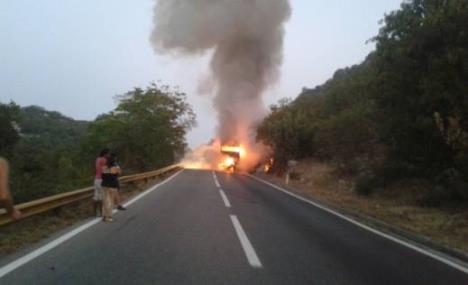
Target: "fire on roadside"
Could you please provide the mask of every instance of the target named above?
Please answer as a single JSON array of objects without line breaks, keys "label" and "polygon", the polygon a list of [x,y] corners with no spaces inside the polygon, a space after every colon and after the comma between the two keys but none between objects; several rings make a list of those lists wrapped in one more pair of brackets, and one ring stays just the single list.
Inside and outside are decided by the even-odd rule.
[{"label": "fire on roadside", "polygon": [[269,173],[273,166],[274,162],[274,158],[270,158],[264,165],[263,169],[264,171],[264,173]]}]

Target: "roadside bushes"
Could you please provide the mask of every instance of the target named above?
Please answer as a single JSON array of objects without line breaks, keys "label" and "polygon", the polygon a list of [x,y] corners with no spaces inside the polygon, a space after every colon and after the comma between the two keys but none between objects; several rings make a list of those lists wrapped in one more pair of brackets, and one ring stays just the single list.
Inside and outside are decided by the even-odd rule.
[{"label": "roadside bushes", "polygon": [[360,195],[364,196],[368,196],[372,194],[380,185],[381,187],[381,181],[379,181],[377,177],[372,173],[367,172],[362,174],[356,179],[354,187],[354,192]]},{"label": "roadside bushes", "polygon": [[[314,134],[316,126],[311,119],[320,117],[312,110],[307,111],[296,109],[288,100],[283,100],[277,105],[271,106],[271,112],[267,118],[258,126],[257,133],[257,140],[263,141],[265,144],[270,146],[274,151],[274,163],[272,171],[281,172],[285,170],[288,160],[297,159],[312,155],[315,149],[314,144]],[[316,98],[319,100],[311,100],[312,104],[319,104],[320,98]]]},{"label": "roadside bushes", "polygon": [[[273,148],[278,164],[283,165],[287,159],[300,159],[311,156],[332,162],[345,174],[357,176],[356,192],[367,196],[377,189],[384,189],[395,182],[420,180],[428,181],[425,193],[419,201],[424,205],[433,206],[455,201],[468,201],[468,60],[468,2],[461,0],[446,1],[440,0],[413,0],[403,2],[400,9],[385,16],[382,27],[374,40],[377,48],[359,65],[339,70],[324,84],[313,89],[304,89],[297,99],[272,109],[272,113],[259,127],[258,139]],[[294,118],[301,117],[299,125],[295,120],[278,120],[278,118]]]}]

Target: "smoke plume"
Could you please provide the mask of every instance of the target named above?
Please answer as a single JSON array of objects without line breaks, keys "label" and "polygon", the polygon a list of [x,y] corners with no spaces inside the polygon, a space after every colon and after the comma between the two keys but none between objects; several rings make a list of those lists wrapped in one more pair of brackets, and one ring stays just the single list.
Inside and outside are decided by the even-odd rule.
[{"label": "smoke plume", "polygon": [[288,19],[291,12],[288,0],[158,0],[154,9],[154,27],[150,39],[154,50],[158,53],[173,53],[194,55],[201,54],[207,51],[213,51],[210,65],[211,77],[208,81],[214,84],[215,95],[213,103],[218,115],[217,135],[222,142],[243,141],[252,141],[250,137],[250,128],[264,116],[265,112],[262,98],[262,94],[268,86],[277,80],[283,55],[284,24]]}]

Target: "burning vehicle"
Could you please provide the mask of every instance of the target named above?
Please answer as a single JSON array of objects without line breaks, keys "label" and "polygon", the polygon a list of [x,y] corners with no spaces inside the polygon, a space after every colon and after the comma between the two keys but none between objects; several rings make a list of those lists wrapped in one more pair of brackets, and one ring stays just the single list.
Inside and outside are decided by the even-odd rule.
[{"label": "burning vehicle", "polygon": [[244,151],[242,147],[238,144],[222,144],[220,150],[223,155],[224,155],[224,159],[222,163],[220,163],[219,168],[226,171],[230,172],[234,172],[237,168],[239,164],[241,158],[244,154]]},{"label": "burning vehicle", "polygon": [[235,172],[250,173],[254,173],[264,166],[264,171],[269,171],[273,163],[273,159],[267,160],[272,157],[270,150],[262,145],[251,145],[243,139],[241,144],[236,141],[229,141],[226,143],[222,143],[221,139],[213,139],[208,143],[200,146],[188,153],[181,163],[188,169],[200,169],[216,171],[222,171],[231,173]]}]

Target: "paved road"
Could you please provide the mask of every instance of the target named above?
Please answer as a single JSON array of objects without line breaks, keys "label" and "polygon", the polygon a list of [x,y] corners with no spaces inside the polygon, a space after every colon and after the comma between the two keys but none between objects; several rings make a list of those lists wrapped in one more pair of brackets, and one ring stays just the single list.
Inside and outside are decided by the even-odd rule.
[{"label": "paved road", "polygon": [[467,274],[406,247],[367,231],[333,215],[274,189],[247,176],[204,171],[184,170],[168,182],[130,206],[128,211],[117,214],[114,224],[97,223],[56,247],[0,278],[0,284],[468,284]]}]

